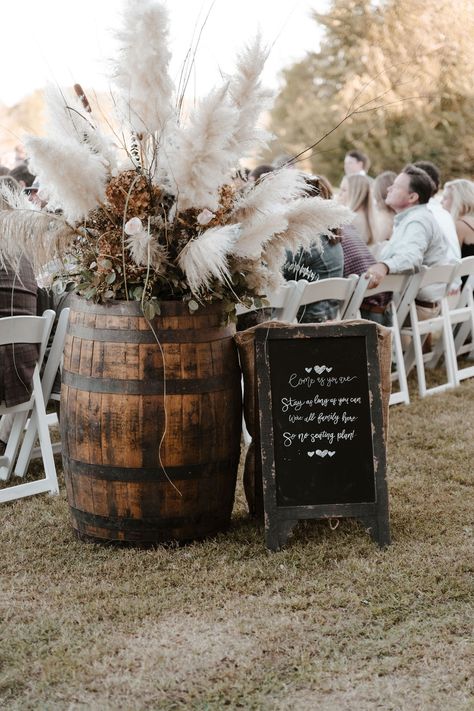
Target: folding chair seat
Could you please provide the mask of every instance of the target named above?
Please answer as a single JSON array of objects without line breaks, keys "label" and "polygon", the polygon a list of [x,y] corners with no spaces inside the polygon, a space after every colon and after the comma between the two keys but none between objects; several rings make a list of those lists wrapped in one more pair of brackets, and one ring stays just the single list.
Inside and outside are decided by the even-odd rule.
[{"label": "folding chair seat", "polygon": [[[296,306],[296,310],[293,318],[296,318],[300,308],[313,303],[330,300],[334,301],[338,301],[336,320],[342,320],[343,317],[358,281],[358,275],[351,275],[346,278],[332,278],[311,282],[304,280],[297,282],[300,286],[299,298]],[[295,304],[293,301],[292,305],[294,308]]]},{"label": "folding chair seat", "polygon": [[399,274],[388,274],[377,287],[368,288],[368,276],[366,272],[360,276],[352,297],[343,316],[346,319],[360,318],[360,311],[363,300],[369,297],[386,292],[391,292],[393,296],[387,307],[391,310],[392,320],[392,325],[390,329],[392,336],[393,360],[396,367],[391,376],[392,382],[399,381],[399,392],[391,392],[389,405],[401,403],[409,404],[409,394],[399,327],[397,317],[396,304],[401,301],[411,279],[411,275]]},{"label": "folding chair seat", "polygon": [[0,415],[13,415],[13,421],[4,456],[0,458],[0,479],[8,480],[15,464],[21,438],[29,412],[35,418],[45,473],[45,479],[0,489],[0,503],[43,492],[58,493],[58,486],[51,442],[40,375],[40,369],[55,316],[54,311],[48,310],[41,316],[14,316],[0,319],[0,345],[31,343],[40,344],[38,359],[34,369],[32,384],[32,393],[29,401],[8,408],[4,403],[0,403]]},{"label": "folding chair seat", "polygon": [[[66,335],[70,308],[65,308],[61,311],[54,336],[41,380],[43,396],[45,404],[52,400],[59,401],[60,396],[52,392],[57,373],[61,365]],[[41,456],[41,448],[32,448],[38,433],[37,413],[33,413],[25,428],[25,434],[18,457],[14,473],[19,477],[24,477],[31,459]],[[56,413],[47,414],[47,422],[49,427],[58,425],[58,419]],[[56,442],[52,444],[53,453],[61,452],[61,442]]]},{"label": "folding chair seat", "polygon": [[[413,280],[407,288],[403,301],[403,310],[397,310],[397,314],[401,337],[410,337],[410,345],[405,349],[404,358],[406,372],[409,373],[412,367],[416,364],[419,392],[421,397],[455,387],[456,383],[454,364],[454,344],[452,331],[449,319],[449,307],[447,301],[447,295],[451,284],[454,280],[457,265],[450,264],[430,266],[422,272],[418,280]],[[433,350],[428,353],[423,353],[423,346],[427,339],[429,333],[441,332],[441,339],[439,343],[443,353],[446,372],[446,383],[428,388],[426,384],[425,366],[433,357]],[[439,300],[440,304],[440,312],[436,315],[425,320],[418,320],[416,298],[420,289],[435,284],[443,285],[443,291]],[[410,319],[409,324],[404,323],[407,306]]]}]

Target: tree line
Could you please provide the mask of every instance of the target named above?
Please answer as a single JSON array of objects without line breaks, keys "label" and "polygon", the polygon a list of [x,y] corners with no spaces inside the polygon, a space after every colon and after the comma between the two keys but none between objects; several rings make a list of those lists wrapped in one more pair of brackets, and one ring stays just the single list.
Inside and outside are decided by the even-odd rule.
[{"label": "tree line", "polygon": [[307,159],[313,172],[325,174],[334,181],[341,179],[343,156],[350,148],[359,148],[370,155],[373,175],[388,169],[396,170],[412,160],[427,159],[439,165],[444,178],[471,177],[474,173],[474,134],[472,130],[474,111],[474,0],[439,0],[435,3],[421,3],[417,0],[332,0],[327,13],[313,12],[313,19],[324,27],[320,48],[283,72],[283,86],[271,113],[271,127],[276,137],[272,150],[274,155],[284,152],[294,156],[312,145],[298,160]]}]

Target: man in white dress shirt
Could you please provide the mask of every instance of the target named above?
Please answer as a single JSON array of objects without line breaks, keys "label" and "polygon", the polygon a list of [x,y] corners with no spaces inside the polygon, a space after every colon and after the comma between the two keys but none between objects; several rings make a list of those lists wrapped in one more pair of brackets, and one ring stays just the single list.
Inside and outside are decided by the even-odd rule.
[{"label": "man in white dress shirt", "polygon": [[[386,202],[396,213],[392,237],[381,252],[380,262],[370,267],[370,287],[377,286],[387,273],[417,273],[422,265],[431,266],[449,262],[447,243],[435,219],[428,206],[434,187],[433,182],[426,172],[412,165],[407,165],[396,178],[393,184],[389,187]],[[439,310],[439,300],[443,292],[443,286],[435,284],[420,290],[416,300],[418,316],[422,320],[437,314]]]}]

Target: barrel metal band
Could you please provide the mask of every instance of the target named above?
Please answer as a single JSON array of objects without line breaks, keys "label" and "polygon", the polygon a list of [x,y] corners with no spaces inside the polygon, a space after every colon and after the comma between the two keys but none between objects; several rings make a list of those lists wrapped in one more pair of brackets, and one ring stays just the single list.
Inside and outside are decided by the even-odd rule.
[{"label": "barrel metal band", "polygon": [[214,512],[210,511],[193,515],[170,517],[160,515],[158,511],[154,517],[143,517],[139,519],[127,517],[111,516],[102,516],[70,507],[70,511],[73,517],[78,524],[95,526],[101,529],[112,531],[124,531],[128,534],[139,533],[139,532],[151,534],[165,531],[169,534],[172,529],[187,528],[205,523],[208,528],[212,530],[216,525],[221,524],[227,520],[227,512],[220,508]]},{"label": "barrel metal band", "polygon": [[156,343],[158,338],[159,343],[198,343],[212,342],[233,337],[233,331],[231,327],[223,327],[191,329],[166,329],[142,330],[125,328],[121,329],[113,329],[89,327],[74,323],[70,323],[68,327],[68,335],[86,340],[109,343]]},{"label": "barrel metal band", "polygon": [[68,386],[86,392],[131,395],[165,395],[185,395],[218,392],[238,386],[238,379],[234,373],[212,376],[196,379],[166,379],[166,386],[163,380],[154,380],[150,379],[136,380],[105,378],[97,378],[81,375],[63,369],[62,382]]},{"label": "barrel metal band", "polygon": [[159,467],[142,467],[138,468],[126,467],[120,467],[113,465],[94,464],[80,461],[63,456],[64,467],[68,475],[76,475],[104,481],[112,481],[134,483],[152,482],[157,483],[164,483],[170,480],[176,482],[180,481],[211,478],[213,482],[219,472],[225,473],[235,471],[236,459],[238,462],[238,451],[234,457],[219,461],[206,462],[195,465],[165,466],[165,471]]}]

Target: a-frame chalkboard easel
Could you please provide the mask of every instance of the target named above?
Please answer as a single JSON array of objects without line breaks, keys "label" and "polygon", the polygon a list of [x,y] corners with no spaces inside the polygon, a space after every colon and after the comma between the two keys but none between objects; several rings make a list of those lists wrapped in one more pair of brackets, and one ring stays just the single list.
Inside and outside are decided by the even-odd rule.
[{"label": "a-frame chalkboard easel", "polygon": [[390,544],[385,443],[384,439],[380,374],[377,347],[377,327],[373,323],[309,325],[270,329],[263,327],[257,329],[255,341],[265,516],[265,533],[267,548],[277,550],[283,546],[298,520],[349,517],[361,520],[381,547]]}]

